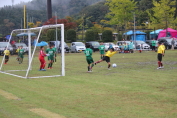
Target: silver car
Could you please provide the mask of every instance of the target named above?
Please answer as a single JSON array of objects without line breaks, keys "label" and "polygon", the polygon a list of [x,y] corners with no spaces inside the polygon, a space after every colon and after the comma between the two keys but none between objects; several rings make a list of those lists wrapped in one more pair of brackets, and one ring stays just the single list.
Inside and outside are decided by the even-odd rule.
[{"label": "silver car", "polygon": [[105,49],[105,51],[108,51],[109,45],[111,44],[115,50],[116,49],[120,47],[119,46],[114,44],[114,43],[104,43]]},{"label": "silver car", "polygon": [[74,53],[85,51],[86,49],[85,44],[81,42],[72,42],[71,45],[71,52],[76,52]]},{"label": "silver car", "polygon": [[142,49],[143,50],[150,50],[150,45],[149,45],[143,41],[136,41],[136,48],[137,50],[140,46]]}]

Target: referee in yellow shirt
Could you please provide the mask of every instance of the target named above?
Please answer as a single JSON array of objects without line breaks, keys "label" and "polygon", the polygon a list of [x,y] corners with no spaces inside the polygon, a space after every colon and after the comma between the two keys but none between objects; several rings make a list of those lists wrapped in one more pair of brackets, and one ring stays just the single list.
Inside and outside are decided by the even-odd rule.
[{"label": "referee in yellow shirt", "polygon": [[104,58],[100,60],[96,62],[95,61],[95,66],[98,62],[99,63],[103,61],[106,61],[108,64],[108,70],[110,70],[111,63],[110,62],[110,57],[111,57],[119,51],[115,50],[117,51],[114,51],[114,48],[110,48],[112,49],[109,49],[109,51],[107,51],[104,57],[102,57]]},{"label": "referee in yellow shirt", "polygon": [[8,64],[6,63],[10,60],[9,59],[10,52],[6,47],[4,51],[5,59],[5,63],[3,64]]},{"label": "referee in yellow shirt", "polygon": [[164,55],[165,48],[164,47],[161,43],[162,42],[158,42],[158,48],[157,53],[158,53],[157,57],[158,61],[158,68],[156,69],[160,69],[164,68],[162,62],[162,58]]}]

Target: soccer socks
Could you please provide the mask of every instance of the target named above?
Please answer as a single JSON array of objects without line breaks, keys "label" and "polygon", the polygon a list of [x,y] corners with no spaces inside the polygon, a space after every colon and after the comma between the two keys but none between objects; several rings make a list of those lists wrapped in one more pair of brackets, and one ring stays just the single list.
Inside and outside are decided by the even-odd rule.
[{"label": "soccer socks", "polygon": [[50,67],[52,67],[53,63],[52,64],[51,62]]},{"label": "soccer socks", "polygon": [[163,67],[162,61],[160,65],[162,66],[160,67]]},{"label": "soccer socks", "polygon": [[90,66],[88,66],[88,71],[90,71]]},{"label": "soccer socks", "polygon": [[161,66],[161,62],[159,60],[158,62],[158,66],[160,67]]},{"label": "soccer socks", "polygon": [[108,68],[110,68],[110,66],[112,65],[108,64]]},{"label": "soccer socks", "polygon": [[48,66],[49,69],[51,67],[51,63],[49,63]]}]

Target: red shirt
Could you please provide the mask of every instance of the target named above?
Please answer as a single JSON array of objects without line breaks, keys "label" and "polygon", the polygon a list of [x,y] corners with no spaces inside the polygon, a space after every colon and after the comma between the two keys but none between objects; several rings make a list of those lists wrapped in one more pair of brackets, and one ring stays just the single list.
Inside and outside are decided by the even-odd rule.
[{"label": "red shirt", "polygon": [[45,56],[47,56],[44,52],[43,50],[40,50],[39,58],[42,59],[44,59]]}]

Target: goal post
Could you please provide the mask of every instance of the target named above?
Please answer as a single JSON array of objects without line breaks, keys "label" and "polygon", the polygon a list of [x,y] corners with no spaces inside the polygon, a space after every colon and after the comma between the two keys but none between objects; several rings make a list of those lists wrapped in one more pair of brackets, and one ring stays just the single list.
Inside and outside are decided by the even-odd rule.
[{"label": "goal post", "polygon": [[[22,64],[16,65],[18,64],[14,63],[15,58],[14,54],[13,56],[10,56],[9,63],[11,64],[4,65],[5,58],[5,54],[2,58],[1,64],[0,67],[0,73],[2,73],[18,77],[27,79],[28,78],[39,78],[50,77],[54,77],[65,76],[65,56],[64,43],[65,45],[64,38],[64,24],[57,24],[53,25],[45,25],[41,27],[32,28],[26,29],[17,29],[12,31],[11,34],[8,44],[6,47],[9,48],[10,42],[14,33],[17,32],[22,32],[22,31],[27,33],[28,47],[28,55],[24,63]],[[49,70],[50,75],[46,74],[48,73],[48,70],[44,73],[38,71],[37,69],[40,64],[39,65],[38,55],[39,51],[35,51],[40,49],[39,48],[37,45],[41,40],[41,35],[42,31],[49,29],[56,29],[59,28],[61,29],[61,39],[59,39],[59,40],[61,44],[61,54],[58,54],[57,52],[57,58],[60,58],[59,61],[62,64],[60,65],[55,65],[55,71],[53,75],[51,74],[53,70],[54,69]],[[38,33],[36,40],[36,44],[33,46],[31,46],[32,37],[31,33],[34,31],[37,31]],[[31,72],[34,75],[32,76],[31,77]],[[38,66],[35,65],[38,63]],[[22,73],[23,70],[23,75]]]}]

